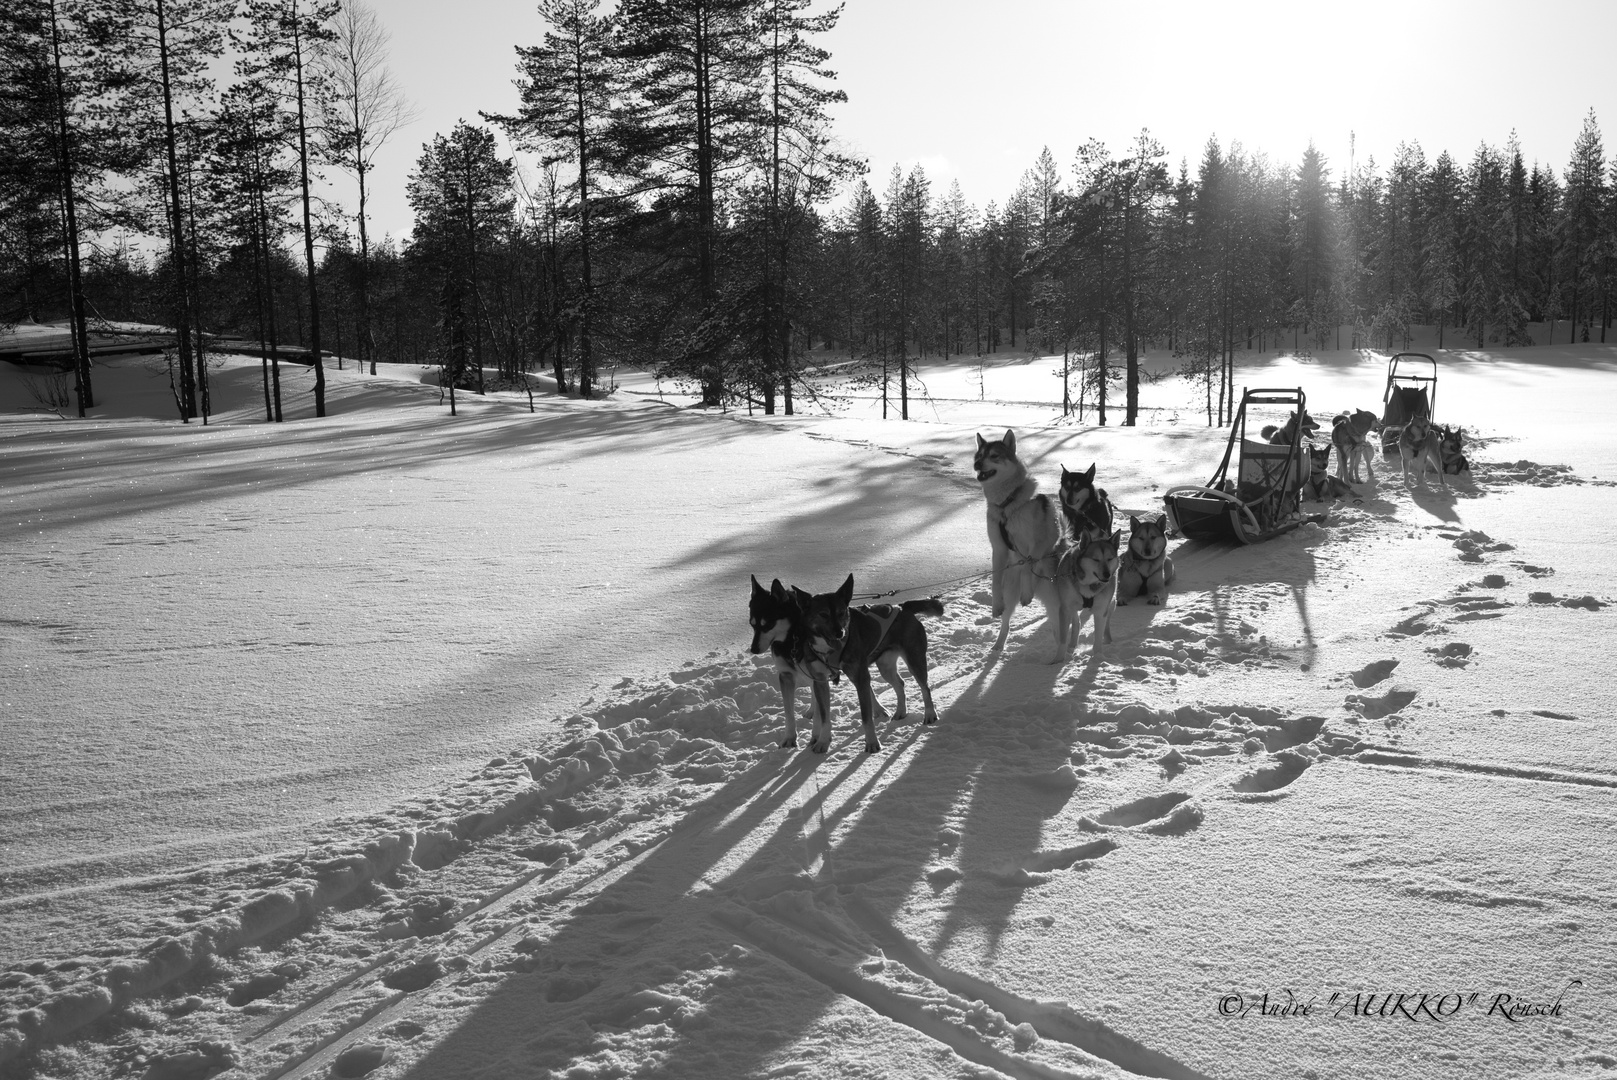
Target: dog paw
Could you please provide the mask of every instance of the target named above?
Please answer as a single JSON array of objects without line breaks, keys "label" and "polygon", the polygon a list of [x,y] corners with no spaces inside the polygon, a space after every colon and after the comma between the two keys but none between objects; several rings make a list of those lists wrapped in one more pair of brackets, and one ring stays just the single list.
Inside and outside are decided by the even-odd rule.
[{"label": "dog paw", "polygon": [[1160,596],[1151,596],[1147,601],[1148,605],[1157,606],[1161,606],[1163,603],[1163,598]]},{"label": "dog paw", "polygon": [[991,613],[992,617],[997,618],[1003,615],[1004,611],[1004,605],[1001,603],[995,603],[991,609]]},{"label": "dog paw", "polygon": [[865,749],[867,753],[876,753],[880,751],[882,747],[878,739],[873,739],[867,740]]},{"label": "dog paw", "polygon": [[922,722],[923,726],[929,726],[937,724],[938,718],[935,712],[928,712],[924,717]]},{"label": "dog paw", "polygon": [[822,755],[827,753],[829,749],[829,741],[823,742],[816,741],[810,744],[810,748],[813,753]]},{"label": "dog paw", "polygon": [[780,744],[780,748],[795,749],[798,747],[798,738],[795,736],[784,738]]}]

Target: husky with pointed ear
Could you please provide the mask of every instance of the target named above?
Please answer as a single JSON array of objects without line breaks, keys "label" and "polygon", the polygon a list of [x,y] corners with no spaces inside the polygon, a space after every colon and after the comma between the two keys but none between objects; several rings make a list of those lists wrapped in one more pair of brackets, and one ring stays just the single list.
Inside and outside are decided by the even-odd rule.
[{"label": "husky with pointed ear", "polygon": [[869,669],[875,663],[898,695],[896,720],[906,716],[903,684],[898,678],[896,661],[901,655],[920,689],[925,709],[923,724],[935,724],[938,716],[930,694],[926,656],[927,634],[917,615],[942,616],[943,604],[935,597],[892,604],[849,607],[855,581],[851,574],[836,592],[812,595],[794,586],[791,598],[801,614],[802,635],[809,666],[827,674],[816,674],[813,684],[815,715],[811,751],[826,754],[831,738],[829,680],[846,673],[857,693],[868,753],[882,749],[873,724],[880,707],[876,705]]},{"label": "husky with pointed ear", "polygon": [[[1377,422],[1375,414],[1367,410],[1359,409],[1349,413],[1338,414],[1333,420],[1332,441],[1337,457],[1337,476],[1343,481],[1353,483],[1367,482],[1372,477],[1371,462],[1374,456],[1369,437]],[[1360,478],[1359,461],[1364,462],[1364,477]]]},{"label": "husky with pointed ear", "polygon": [[1090,535],[1076,542],[1064,543],[1057,567],[1057,585],[1061,598],[1060,632],[1066,654],[1070,656],[1075,650],[1084,619],[1092,614],[1094,618],[1093,655],[1098,659],[1104,644],[1111,643],[1110,621],[1116,606],[1121,535],[1120,531]]},{"label": "husky with pointed ear", "polygon": [[1301,486],[1301,498],[1313,501],[1332,501],[1344,497],[1353,497],[1355,492],[1346,479],[1340,476],[1332,476],[1327,472],[1332,449],[1329,445],[1316,448],[1309,446],[1307,450],[1310,461],[1310,475]]},{"label": "husky with pointed ear", "polygon": [[1130,516],[1131,534],[1119,573],[1117,603],[1121,605],[1145,592],[1149,605],[1161,605],[1175,574],[1173,563],[1166,553],[1165,517],[1157,515],[1143,520]]},{"label": "husky with pointed ear", "polygon": [[1417,475],[1423,487],[1428,466],[1437,473],[1440,486],[1446,491],[1447,486],[1438,431],[1426,416],[1414,416],[1400,433],[1397,442],[1401,462],[1403,483],[1408,488],[1410,463],[1414,462],[1419,470]]},{"label": "husky with pointed ear", "polygon": [[1455,475],[1470,471],[1469,462],[1463,451],[1463,428],[1457,427],[1451,428],[1445,425],[1439,429],[1439,449],[1445,475]]},{"label": "husky with pointed ear", "polygon": [[1002,619],[999,637],[992,651],[1001,651],[1008,636],[1011,614],[1017,606],[1031,604],[1037,593],[1054,619],[1060,607],[1054,588],[1055,549],[1061,538],[1060,518],[1050,497],[1036,493],[1037,485],[1017,456],[1014,431],[1007,430],[1003,439],[989,441],[978,435],[973,468],[986,502],[987,529],[992,549],[992,613]]},{"label": "husky with pointed ear", "polygon": [[1059,493],[1060,505],[1067,524],[1068,532],[1075,542],[1111,531],[1114,510],[1105,490],[1097,487],[1094,482],[1096,467],[1093,463],[1086,472],[1070,472],[1063,465]]}]

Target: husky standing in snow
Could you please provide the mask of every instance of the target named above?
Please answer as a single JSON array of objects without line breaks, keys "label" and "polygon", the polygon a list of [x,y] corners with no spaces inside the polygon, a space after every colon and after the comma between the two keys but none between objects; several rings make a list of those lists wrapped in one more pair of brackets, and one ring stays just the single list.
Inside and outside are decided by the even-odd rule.
[{"label": "husky standing in snow", "polygon": [[1120,530],[1109,533],[1086,534],[1076,541],[1062,544],[1056,570],[1057,589],[1060,600],[1058,634],[1068,656],[1074,651],[1085,616],[1094,615],[1093,655],[1098,658],[1104,644],[1111,642],[1110,620],[1117,602]]},{"label": "husky standing in snow", "polygon": [[1050,497],[1036,493],[1037,484],[1017,457],[1014,431],[1007,430],[1003,439],[987,441],[979,433],[973,467],[986,502],[987,530],[992,549],[992,614],[1001,618],[1000,633],[992,651],[1001,651],[1007,639],[1012,613],[1017,606],[1031,604],[1037,592],[1049,611],[1059,611],[1059,601],[1054,588],[1055,550],[1061,538],[1060,516]]},{"label": "husky standing in snow", "polygon": [[1418,467],[1418,478],[1424,487],[1426,473],[1429,465],[1437,473],[1440,485],[1446,492],[1447,486],[1438,433],[1426,416],[1414,416],[1399,434],[1398,442],[1404,486],[1409,486],[1409,469],[1412,460]]},{"label": "husky standing in snow", "polygon": [[[1369,436],[1376,423],[1375,414],[1367,410],[1359,409],[1349,413],[1338,414],[1333,420],[1332,441],[1337,457],[1337,475],[1341,480],[1352,483],[1366,482],[1372,477],[1371,462],[1373,456]],[[1365,476],[1360,479],[1359,462],[1362,456]]]}]

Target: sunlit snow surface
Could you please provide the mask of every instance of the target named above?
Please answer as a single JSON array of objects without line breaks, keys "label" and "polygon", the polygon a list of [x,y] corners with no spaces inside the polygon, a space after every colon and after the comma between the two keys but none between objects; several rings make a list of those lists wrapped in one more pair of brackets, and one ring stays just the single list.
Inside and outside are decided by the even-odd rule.
[{"label": "sunlit snow surface", "polygon": [[[417,367],[373,377],[330,370],[330,418],[313,420],[307,371],[284,367],[294,420],[265,426],[255,364],[233,361],[215,374],[216,424],[178,426],[163,378],[136,360],[97,369],[105,407],[83,422],[33,414],[17,370],[0,364],[0,534],[8,555],[0,639],[0,1075],[204,1077],[234,1063],[249,1076],[1218,1076],[1595,1076],[1613,1066],[1617,777],[1609,657],[1617,568],[1607,536],[1617,501],[1617,350],[1584,346],[1441,353],[1437,416],[1476,435],[1474,475],[1405,490],[1394,459],[1320,527],[1240,550],[1181,544],[1168,605],[1120,608],[1109,649],[1061,664],[1039,608],[1021,611],[1004,658],[991,658],[982,497],[969,469],[974,435],[1011,428],[1044,490],[1090,461],[1120,508],[1155,513],[1166,488],[1207,479],[1224,447],[1177,377],[1144,386],[1139,429],[1059,423],[1059,357],[927,363],[906,425],[868,397],[795,416],[707,415],[640,374],[604,403],[461,395],[455,419]],[[887,720],[880,754],[863,754],[851,689],[834,689],[838,736],[829,756],[780,749],[781,701],[770,670],[745,653],[748,574],[827,591],[852,571],[861,593],[929,586],[947,607],[928,627],[939,726]],[[1238,384],[1304,387],[1315,415],[1380,406],[1385,358],[1342,351],[1304,360],[1238,354]],[[1513,1023],[1490,1009],[1500,994],[1561,1009]],[[1417,1014],[1357,1015],[1390,991]],[[1414,1009],[1421,994],[1466,1003],[1436,1019]],[[1268,1006],[1312,1001],[1308,1015],[1259,1015]]]}]

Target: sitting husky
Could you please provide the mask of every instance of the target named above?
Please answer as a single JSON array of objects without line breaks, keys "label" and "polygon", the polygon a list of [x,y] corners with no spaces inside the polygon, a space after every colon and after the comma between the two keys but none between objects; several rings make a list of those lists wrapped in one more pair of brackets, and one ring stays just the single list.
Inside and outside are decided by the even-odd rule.
[{"label": "sitting husky", "polygon": [[1463,452],[1463,428],[1451,428],[1445,425],[1439,430],[1439,450],[1443,468],[1442,472],[1449,475],[1457,475],[1463,472],[1469,472],[1469,462]]},{"label": "sitting husky", "polygon": [[978,435],[973,467],[986,502],[987,530],[992,549],[992,614],[1002,620],[998,639],[991,651],[1002,651],[1008,635],[1012,613],[1017,606],[1033,603],[1036,592],[1042,592],[1048,610],[1057,610],[1059,602],[1054,592],[1054,554],[1061,537],[1060,519],[1049,497],[1035,493],[1037,484],[1017,457],[1014,431],[1007,430],[1003,439],[988,441]]},{"label": "sitting husky", "polygon": [[1056,581],[1060,602],[1058,621],[1058,641],[1069,655],[1075,651],[1084,618],[1092,613],[1094,617],[1093,654],[1098,658],[1104,643],[1111,643],[1110,619],[1117,601],[1117,576],[1121,530],[1090,535],[1073,542],[1064,542],[1057,560]]},{"label": "sitting husky", "polygon": [[[868,670],[874,662],[899,695],[895,720],[907,716],[902,682],[898,680],[896,660],[901,654],[920,689],[925,708],[923,724],[935,724],[938,716],[930,694],[926,662],[927,634],[917,615],[942,615],[944,608],[937,597],[892,604],[849,607],[855,582],[852,573],[835,593],[811,595],[793,586],[792,597],[800,612],[802,637],[811,667],[818,671],[821,665],[832,674],[847,674],[856,689],[866,740],[866,751],[873,753],[882,749],[873,724],[877,708]],[[816,711],[811,751],[822,754],[828,752],[831,735],[828,677],[817,674],[813,685]]]},{"label": "sitting husky", "polygon": [[1063,465],[1059,493],[1060,505],[1067,524],[1068,534],[1079,543],[1086,538],[1111,532],[1114,510],[1105,490],[1097,488],[1094,483],[1096,467],[1093,463],[1086,472],[1070,472]]},{"label": "sitting husky", "polygon": [[1302,485],[1302,496],[1305,500],[1318,501],[1333,501],[1337,498],[1356,495],[1349,483],[1340,476],[1330,476],[1327,470],[1332,451],[1331,447],[1323,446],[1318,448],[1308,447],[1311,470],[1308,478]]},{"label": "sitting husky", "polygon": [[1122,559],[1117,591],[1117,603],[1122,606],[1143,593],[1148,594],[1147,604],[1162,605],[1168,585],[1174,580],[1175,572],[1173,562],[1166,554],[1165,517],[1158,515],[1144,520],[1130,516],[1131,536]]},{"label": "sitting husky", "polygon": [[1261,436],[1272,444],[1293,445],[1297,442],[1300,430],[1302,438],[1307,439],[1319,430],[1319,424],[1303,409],[1294,412],[1283,426],[1265,425],[1261,430]]},{"label": "sitting husky", "polygon": [[[1339,414],[1333,420],[1332,441],[1337,457],[1337,476],[1343,480],[1353,483],[1367,482],[1371,477],[1371,461],[1374,456],[1369,437],[1376,423],[1376,415],[1368,410],[1359,409],[1352,412]],[[1364,463],[1365,475],[1361,478],[1359,474],[1359,461],[1362,456]]]},{"label": "sitting husky", "polygon": [[1446,477],[1443,466],[1439,436],[1429,419],[1424,416],[1415,416],[1403,427],[1398,437],[1398,447],[1401,461],[1403,481],[1407,488],[1409,481],[1409,468],[1412,460],[1419,466],[1418,478],[1424,486],[1428,465],[1436,471],[1442,489],[1447,490]]}]

